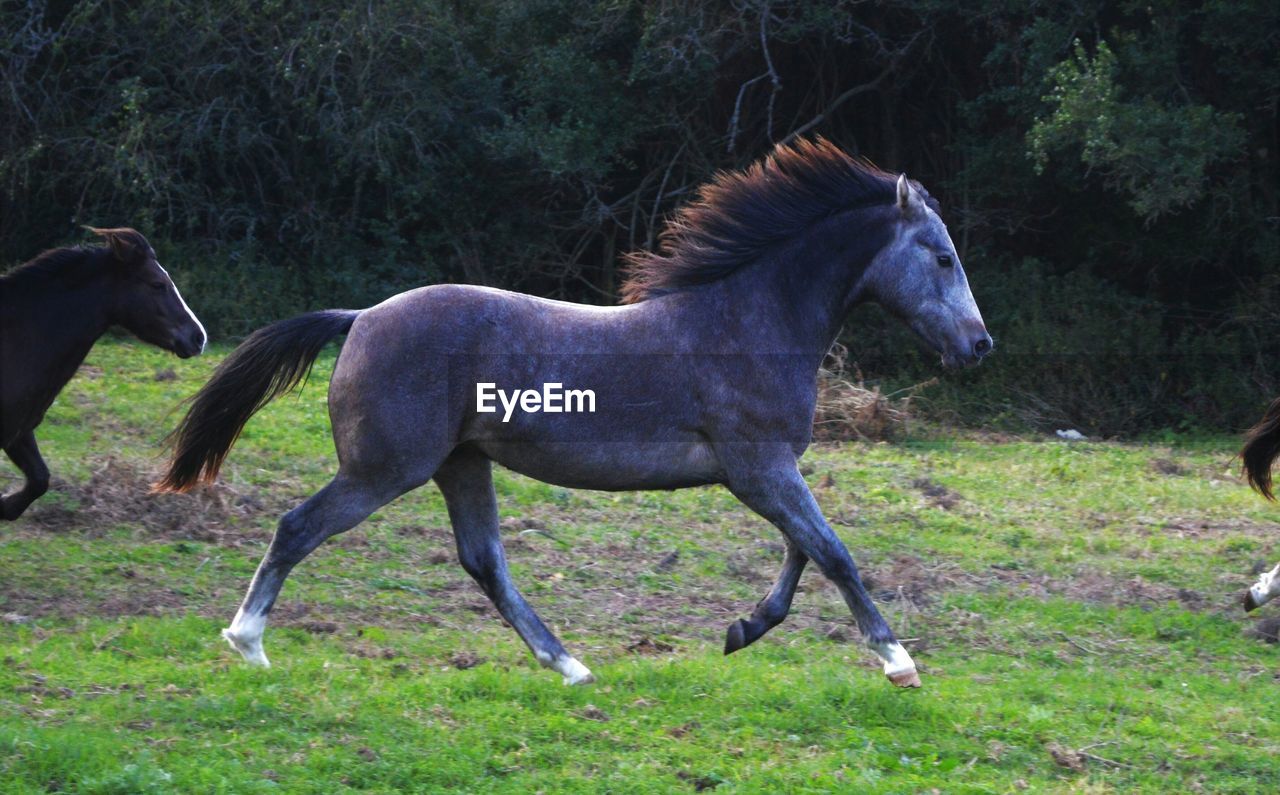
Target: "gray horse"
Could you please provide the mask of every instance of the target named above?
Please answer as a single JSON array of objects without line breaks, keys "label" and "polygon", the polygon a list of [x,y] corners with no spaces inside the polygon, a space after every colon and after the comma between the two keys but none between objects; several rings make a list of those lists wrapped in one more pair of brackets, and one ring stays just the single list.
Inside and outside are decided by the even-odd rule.
[{"label": "gray horse", "polygon": [[340,468],[330,483],[284,516],[225,637],[249,662],[268,665],[261,641],[266,619],[288,573],[325,539],[354,527],[382,505],[434,478],[445,499],[461,563],[541,662],[574,685],[594,677],[550,632],[510,579],[500,538],[492,461],[549,484],[603,490],[671,489],[719,483],[781,531],[787,543],[783,570],[751,616],[729,627],[725,653],[743,648],[784,619],[805,563],[811,560],[838,586],[865,639],[896,686],[920,686],[915,666],[874,605],[846,548],[830,528],[796,466],[811,437],[818,366],[853,305],[875,300],[909,324],[952,368],[979,362],[993,347],[935,201],[916,183],[880,171],[821,140],[782,147],[744,172],[721,174],[669,222],[659,252],[633,254],[622,307],[585,306],[474,286],[436,285],[405,292],[367,310],[321,310],[257,330],[222,363],[173,433],[174,457],[157,490],[184,491],[213,478],[245,423],[264,404],[303,380],[320,349],[338,334],[349,334],[331,379],[328,401]]}]

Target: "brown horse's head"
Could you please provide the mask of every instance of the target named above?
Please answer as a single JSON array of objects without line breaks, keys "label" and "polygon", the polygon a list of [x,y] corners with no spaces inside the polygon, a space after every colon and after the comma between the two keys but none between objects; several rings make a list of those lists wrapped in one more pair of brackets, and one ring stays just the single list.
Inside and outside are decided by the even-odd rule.
[{"label": "brown horse's head", "polygon": [[207,340],[205,329],[184,301],[168,274],[158,263],[154,250],[142,234],[130,228],[101,229],[88,227],[90,231],[104,238],[112,254],[111,275],[108,288],[111,294],[105,297],[110,310],[110,321],[122,326],[146,342],[173,352],[183,359],[202,353]]}]

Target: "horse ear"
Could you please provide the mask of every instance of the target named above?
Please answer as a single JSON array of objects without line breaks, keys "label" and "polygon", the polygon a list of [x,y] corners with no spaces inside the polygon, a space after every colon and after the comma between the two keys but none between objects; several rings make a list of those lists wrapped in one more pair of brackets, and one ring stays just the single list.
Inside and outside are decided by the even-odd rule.
[{"label": "horse ear", "polygon": [[912,217],[918,214],[924,207],[923,200],[911,185],[905,173],[898,177],[896,189],[897,199],[897,206],[904,217]]},{"label": "horse ear", "polygon": [[149,254],[151,249],[150,245],[143,235],[131,228],[120,228],[104,229],[86,226],[87,230],[102,237],[111,249],[116,259],[122,263],[131,264],[145,261]]}]

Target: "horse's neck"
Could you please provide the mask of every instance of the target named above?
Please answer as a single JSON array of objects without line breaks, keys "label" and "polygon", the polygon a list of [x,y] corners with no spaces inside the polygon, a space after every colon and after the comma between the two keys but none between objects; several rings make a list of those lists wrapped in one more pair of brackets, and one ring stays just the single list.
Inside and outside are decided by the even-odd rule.
[{"label": "horse's neck", "polygon": [[725,323],[724,334],[735,334],[737,346],[745,350],[800,355],[812,360],[815,371],[837,335],[849,309],[849,297],[868,263],[849,263],[847,258],[842,259],[830,240],[804,240],[781,248],[755,263],[710,286],[706,300],[708,305],[718,307]]},{"label": "horse's neck", "polygon": [[6,368],[13,368],[10,372],[20,374],[30,386],[29,399],[47,406],[80,366],[95,342],[109,326],[109,319],[101,288],[95,285],[86,285],[67,292],[53,288],[24,290],[22,295],[6,295],[6,333],[14,335],[10,344],[4,346]]}]

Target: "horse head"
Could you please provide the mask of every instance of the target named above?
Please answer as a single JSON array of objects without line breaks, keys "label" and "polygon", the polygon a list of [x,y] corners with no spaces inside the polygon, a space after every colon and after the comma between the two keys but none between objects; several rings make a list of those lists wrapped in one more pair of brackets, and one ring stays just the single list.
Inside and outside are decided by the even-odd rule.
[{"label": "horse head", "polygon": [[184,301],[167,272],[161,267],[151,246],[142,234],[130,228],[100,229],[89,227],[90,231],[104,238],[112,254],[108,301],[111,322],[121,325],[144,341],[170,351],[182,358],[187,358],[203,352],[207,339],[205,329]]}]

